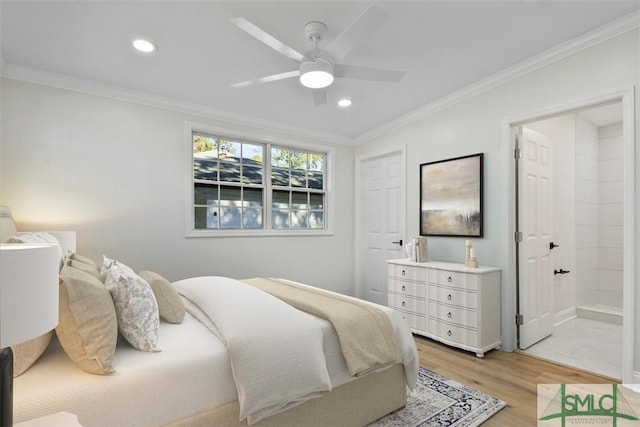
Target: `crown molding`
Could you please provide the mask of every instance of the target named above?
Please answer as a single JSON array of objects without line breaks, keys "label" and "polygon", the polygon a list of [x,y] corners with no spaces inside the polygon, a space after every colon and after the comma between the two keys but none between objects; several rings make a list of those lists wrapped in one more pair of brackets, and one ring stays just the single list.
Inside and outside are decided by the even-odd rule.
[{"label": "crown molding", "polygon": [[508,68],[441,98],[420,108],[363,133],[354,138],[355,144],[359,145],[368,142],[437,112],[445,109],[464,100],[504,84],[538,69],[625,33],[640,28],[640,11],[636,11],[611,22],[594,30],[581,35]]},{"label": "crown molding", "polygon": [[34,68],[3,62],[0,71],[0,77],[64,89],[92,95],[102,96],[114,99],[198,116],[216,119],[237,125],[250,127],[265,131],[277,132],[295,138],[304,138],[323,143],[330,143],[342,145],[353,145],[353,138],[331,133],[316,132],[301,128],[286,125],[262,119],[241,115],[204,105],[152,94],[147,92],[110,85],[59,73],[55,73]]}]

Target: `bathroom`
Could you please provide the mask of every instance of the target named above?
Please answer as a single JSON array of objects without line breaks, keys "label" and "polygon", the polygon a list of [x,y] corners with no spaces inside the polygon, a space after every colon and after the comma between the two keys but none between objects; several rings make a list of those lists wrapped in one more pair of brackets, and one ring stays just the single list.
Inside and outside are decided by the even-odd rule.
[{"label": "bathroom", "polygon": [[552,250],[554,271],[553,288],[554,329],[550,336],[522,351],[529,354],[619,380],[622,376],[623,298],[624,176],[623,115],[622,104],[618,102],[526,124],[530,128],[550,138],[553,149],[553,243],[557,246]]}]

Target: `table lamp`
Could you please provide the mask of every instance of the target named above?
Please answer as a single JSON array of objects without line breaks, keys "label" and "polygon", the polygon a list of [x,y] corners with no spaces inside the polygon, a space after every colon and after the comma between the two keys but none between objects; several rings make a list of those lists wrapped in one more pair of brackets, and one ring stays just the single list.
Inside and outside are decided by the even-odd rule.
[{"label": "table lamp", "polygon": [[53,329],[58,324],[58,295],[60,256],[60,250],[56,245],[34,244],[0,244],[0,392],[0,425],[4,427],[13,425],[13,354],[10,347],[37,337]]}]

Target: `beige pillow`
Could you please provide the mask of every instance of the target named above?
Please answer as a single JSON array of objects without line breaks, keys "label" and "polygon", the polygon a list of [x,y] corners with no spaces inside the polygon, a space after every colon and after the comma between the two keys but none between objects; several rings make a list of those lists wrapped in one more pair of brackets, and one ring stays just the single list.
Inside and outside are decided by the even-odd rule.
[{"label": "beige pillow", "polygon": [[71,258],[66,260],[66,264],[72,267],[83,271],[92,275],[101,282],[103,281],[103,277],[98,269],[89,264]]},{"label": "beige pillow", "polygon": [[13,354],[13,376],[14,378],[20,375],[33,365],[46,349],[52,338],[53,334],[53,330],[52,330],[38,337],[20,344],[11,347]]},{"label": "beige pillow", "polygon": [[118,328],[115,308],[110,293],[101,282],[92,275],[69,265],[64,265],[60,274],[61,282],[59,296],[59,322],[56,328],[56,332],[61,345],[69,357],[82,369],[93,374],[108,374],[114,371],[112,361],[118,339]]},{"label": "beige pillow", "polygon": [[100,271],[100,266],[97,262],[90,258],[79,254],[74,252],[69,255],[69,258],[75,261],[77,261],[81,263],[89,265],[99,273]]},{"label": "beige pillow", "polygon": [[145,270],[137,274],[150,285],[156,298],[159,309],[159,313],[161,318],[170,323],[182,323],[185,313],[185,307],[182,299],[173,286],[169,281],[157,273]]}]

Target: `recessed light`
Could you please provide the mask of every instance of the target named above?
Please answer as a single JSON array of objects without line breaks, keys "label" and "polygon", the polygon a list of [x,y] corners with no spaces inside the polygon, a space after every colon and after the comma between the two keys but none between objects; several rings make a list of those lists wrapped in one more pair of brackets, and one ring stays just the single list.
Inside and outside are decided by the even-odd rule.
[{"label": "recessed light", "polygon": [[352,103],[353,102],[349,99],[347,98],[343,98],[339,100],[338,103],[339,106],[344,108],[349,107]]},{"label": "recessed light", "polygon": [[150,41],[143,39],[137,39],[132,42],[132,43],[135,49],[142,52],[147,53],[153,52],[157,49],[155,44]]}]

